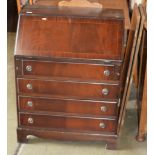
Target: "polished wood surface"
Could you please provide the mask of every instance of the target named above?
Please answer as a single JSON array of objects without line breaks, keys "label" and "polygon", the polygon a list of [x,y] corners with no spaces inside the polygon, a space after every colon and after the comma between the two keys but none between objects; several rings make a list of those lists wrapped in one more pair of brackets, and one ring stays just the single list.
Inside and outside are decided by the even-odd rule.
[{"label": "polished wood surface", "polygon": [[[111,59],[122,60],[124,55],[122,46],[123,42],[122,37],[124,34],[124,25],[122,12],[118,10],[104,10],[100,12],[94,12],[89,9],[85,8],[75,8],[71,10],[67,8],[61,9],[56,8],[44,9],[41,10],[33,7],[32,9],[26,8],[23,10],[20,16],[20,20],[17,38],[17,43],[15,47],[15,54],[18,55],[36,56],[57,57],[89,58],[96,59],[98,58],[103,59]],[[26,12],[30,12],[31,9],[32,14],[25,16]],[[37,17],[33,15],[38,14]],[[44,12],[44,15],[40,14]],[[24,12],[24,17],[22,14]]]},{"label": "polished wood surface", "polygon": [[16,80],[17,102],[18,127],[17,130],[18,142],[25,142],[27,139],[27,135],[32,135],[45,138],[49,138],[65,140],[102,140],[106,142],[108,149],[116,149],[117,139],[117,131],[119,115],[121,105],[122,87],[122,77],[124,61],[124,48],[126,40],[125,24],[123,10],[116,9],[104,9],[102,10],[86,8],[60,8],[56,6],[44,6],[31,4],[31,6],[27,6],[22,9],[18,25],[18,31],[16,39],[15,54],[15,68]]},{"label": "polished wood surface", "polygon": [[[44,80],[38,79],[40,80],[34,79],[17,79],[18,87],[18,93],[33,94],[38,94],[43,95],[45,94],[55,96],[63,96],[74,97],[76,96],[82,99],[84,98],[86,99],[90,98],[99,99],[116,99],[119,97],[119,93],[118,88],[119,88],[118,84],[99,83],[80,82],[70,81],[66,81],[48,80]],[[102,90],[107,89],[108,93],[109,94],[104,94]],[[32,85],[32,89],[27,89],[28,85]]]},{"label": "polished wood surface", "polygon": [[[34,97],[26,97],[20,96],[19,99],[19,109],[20,111],[24,111],[39,112],[39,111],[46,112],[58,112],[76,114],[87,114],[97,116],[117,116],[117,101],[113,101],[93,100],[86,100],[68,99],[52,98]],[[30,106],[29,104],[30,102]]]},{"label": "polished wood surface", "polygon": [[[64,77],[64,78],[68,77],[75,78],[79,78],[85,80],[89,79],[92,80],[114,80],[118,81],[120,77],[121,71],[121,64],[91,64],[85,62],[74,63],[76,62],[71,63],[67,62],[43,61],[44,60],[40,61],[36,60],[37,61],[31,60],[23,60],[22,65],[23,63],[22,71],[24,76],[25,75],[33,76],[50,77]],[[31,67],[31,71],[27,70],[27,67]],[[97,72],[98,74],[95,73]]]},{"label": "polished wood surface", "polygon": [[[125,27],[126,29],[130,29],[130,23],[129,12],[127,2],[126,0],[116,0],[118,1],[114,0],[87,0],[90,2],[94,3],[94,2],[98,3],[102,5],[103,9],[122,9],[124,13],[125,21]],[[58,6],[58,3],[61,1],[63,0],[61,0],[38,0],[33,3],[34,5],[49,6]],[[68,1],[70,0],[66,0],[64,1]]]},{"label": "polished wood surface", "polygon": [[[64,116],[66,117],[58,116],[54,116],[31,114],[27,114],[21,113],[20,116],[20,126],[25,126],[36,127],[41,128],[39,127],[45,128],[49,128],[69,130],[76,131],[98,131],[107,132],[111,132],[115,133],[117,124],[117,121],[112,119],[113,120],[109,120],[102,118],[88,118],[90,117],[84,118],[70,117]],[[105,124],[105,127],[100,127],[101,122]],[[33,119],[33,123],[29,123],[29,118]]]},{"label": "polished wood surface", "polygon": [[[128,30],[130,29],[131,25],[130,23],[129,12],[127,1],[128,0],[109,0],[111,1],[107,0],[87,0],[91,3],[96,3],[94,2],[101,4],[104,10],[105,9],[122,9],[124,13],[125,21],[125,29]],[[38,0],[32,1],[34,0],[29,0],[28,6],[29,5],[35,5],[40,6],[40,5],[45,7],[45,6],[49,7],[50,6],[58,6],[58,3],[62,0]],[[21,1],[26,1],[24,0],[16,0],[17,2],[18,13],[19,12],[20,12],[22,7],[27,4],[24,3],[26,2],[24,2],[21,7],[20,2]],[[68,1],[70,0],[65,0]]]},{"label": "polished wood surface", "polygon": [[34,135],[38,137],[49,139],[63,140],[80,141],[103,141],[103,140],[107,143],[106,148],[111,150],[116,149],[117,135],[113,134],[103,134],[101,133],[95,134],[92,132],[81,132],[65,131],[66,132],[59,130],[48,130],[36,128],[34,128],[28,127],[30,128],[23,127],[19,127],[17,128],[18,142],[21,142],[26,143],[27,141],[27,135]]}]

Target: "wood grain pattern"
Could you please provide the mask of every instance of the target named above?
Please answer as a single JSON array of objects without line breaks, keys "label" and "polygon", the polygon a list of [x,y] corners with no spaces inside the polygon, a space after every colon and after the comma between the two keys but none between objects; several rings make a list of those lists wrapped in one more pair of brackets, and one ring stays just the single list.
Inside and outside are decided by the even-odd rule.
[{"label": "wood grain pattern", "polygon": [[[49,112],[59,112],[77,114],[81,115],[84,114],[97,116],[117,116],[117,101],[103,101],[85,100],[67,99],[50,98],[32,97],[26,97],[20,96],[18,100],[19,110],[21,111],[38,112],[36,111]],[[30,106],[29,107],[28,102],[32,102],[32,106]],[[105,106],[105,112],[102,108],[101,110],[102,106],[104,108]]]},{"label": "wood grain pattern", "polygon": [[144,85],[142,97],[141,106],[139,110],[139,120],[138,133],[136,137],[137,141],[141,142],[145,140],[146,136],[147,128],[147,69],[145,73]]},{"label": "wood grain pattern", "polygon": [[[138,80],[137,95],[137,101],[140,102],[142,101],[144,81],[145,79],[145,74],[147,63],[147,36],[146,38],[147,34],[147,32],[144,28],[143,31],[140,47],[138,62],[139,64],[138,70],[137,73],[138,71]],[[140,107],[140,105],[138,102],[138,107]]]},{"label": "wood grain pattern", "polygon": [[[89,2],[94,3],[94,2],[98,3],[102,5],[103,9],[122,9],[124,13],[125,21],[125,29],[128,30],[130,29],[130,24],[129,11],[128,7],[127,0],[116,0],[118,1],[114,0],[88,0]],[[43,6],[58,6],[58,3],[63,0],[36,0],[34,4],[35,5],[40,6],[38,5]],[[67,1],[71,1],[69,0],[64,0]]]},{"label": "wood grain pattern", "polygon": [[130,29],[128,38],[126,51],[124,64],[123,69],[122,77],[122,81],[124,81],[122,88],[125,88],[122,91],[123,94],[122,99],[122,104],[120,110],[119,119],[120,124],[118,126],[118,134],[120,131],[122,123],[123,125],[124,120],[123,115],[125,115],[125,111],[126,105],[127,102],[125,102],[126,98],[126,96],[128,88],[129,81],[133,59],[135,52],[135,48],[138,36],[138,32],[140,23],[140,13],[137,5],[135,4],[132,15],[131,22],[131,31]]},{"label": "wood grain pattern", "polygon": [[39,137],[48,139],[63,140],[86,141],[105,141],[107,145],[106,149],[116,149],[117,135],[113,134],[103,134],[101,133],[95,134],[91,132],[77,132],[69,131],[53,130],[41,129],[37,128],[23,127],[19,127],[17,128],[18,138],[18,142],[27,142],[28,139],[27,138],[28,135],[33,135]]},{"label": "wood grain pattern", "polygon": [[[136,27],[138,26],[138,33],[136,28],[135,33],[134,43],[135,42],[136,42],[135,44],[133,43],[132,47],[132,51],[131,53],[129,66],[127,74],[127,79],[124,92],[123,96],[122,107],[122,112],[119,114],[121,114],[120,121],[120,128],[124,122],[124,120],[126,109],[126,105],[128,101],[130,93],[132,81],[132,78],[135,66],[137,62],[138,54],[140,46],[140,43],[142,35],[142,31],[144,24],[145,18],[144,13],[142,8],[140,7],[140,14],[139,13],[135,10],[138,10],[137,5],[135,5],[134,9],[136,12],[136,18],[138,18],[134,20]],[[141,20],[140,20],[140,15],[141,14]],[[139,19],[140,21],[140,22],[139,24]],[[136,34],[137,32],[138,34],[138,35]],[[120,129],[119,127],[118,129]]]},{"label": "wood grain pattern", "polygon": [[143,8],[144,13],[145,17],[145,19],[143,29],[142,39],[141,39],[139,55],[140,59],[139,60],[139,66],[138,83],[138,88],[137,92],[138,96],[137,99],[138,121],[139,125],[138,126],[138,132],[136,138],[137,141],[141,142],[145,140],[146,139],[147,127],[147,30],[146,23],[147,23],[145,5],[140,7]]},{"label": "wood grain pattern", "polygon": [[[52,77],[62,77],[66,78],[66,77],[83,79],[84,80],[106,80],[119,80],[120,76],[120,72],[121,67],[118,65],[107,64],[103,65],[96,64],[78,63],[73,62],[73,63],[68,62],[68,63],[65,62],[43,61],[25,60],[22,62],[23,66],[22,68],[23,76],[28,75],[33,76]],[[32,71],[29,71],[25,68],[29,66],[32,68]],[[110,72],[109,73],[109,75],[106,75],[106,71]]]},{"label": "wood grain pattern", "polygon": [[[21,115],[20,113],[20,126],[26,126],[42,128],[65,129],[76,131],[98,131],[107,132],[111,132],[115,133],[117,124],[117,121],[115,120],[107,120],[103,118],[104,119],[90,118],[82,118],[70,117],[54,116],[42,115],[30,114],[26,114],[22,113]],[[104,123],[105,124],[105,128],[101,128],[100,125],[100,123]],[[31,118],[33,119],[33,123],[28,123],[28,119]]]},{"label": "wood grain pattern", "polygon": [[[18,120],[17,137],[19,142],[26,142],[28,134],[44,138],[49,138],[65,140],[104,140],[107,144],[107,149],[116,149],[117,139],[118,116],[122,86],[122,79],[119,78],[122,76],[122,63],[124,63],[124,54],[125,39],[128,33],[124,33],[126,24],[124,17],[123,10],[119,10],[116,5],[115,9],[104,9],[100,10],[91,8],[73,8],[50,6],[35,5],[33,0],[33,5],[23,8],[20,14],[15,50],[16,89],[17,93],[17,110]],[[105,76],[104,71],[108,69],[111,75]],[[108,2],[110,8],[112,1],[105,1],[105,5]],[[122,0],[120,5],[126,4]],[[53,4],[58,1],[52,0]]]},{"label": "wood grain pattern", "polygon": [[[38,94],[43,95],[48,94],[54,96],[59,96],[78,97],[82,99],[85,98],[85,99],[89,98],[100,99],[116,99],[119,97],[118,84],[114,85],[99,83],[91,83],[68,81],[63,81],[47,80],[25,79],[18,79],[18,93],[35,94],[35,93]],[[106,88],[110,92],[106,95],[102,94],[102,90]],[[28,89],[27,86],[27,84],[31,84],[32,85],[32,89]]]},{"label": "wood grain pattern", "polygon": [[[123,19],[121,20],[122,12],[118,10],[111,12],[105,10],[101,13],[96,13],[82,13],[81,9],[77,11],[82,15],[75,15],[74,12],[70,15],[68,10],[60,10],[51,8],[48,17],[46,14],[38,16],[32,16],[35,14],[35,9],[33,14],[26,17],[26,14],[20,16],[20,20],[19,29],[17,37],[17,43],[15,49],[16,56],[17,55],[37,56],[56,57],[91,58],[96,59],[94,58],[107,59],[113,59],[122,60],[123,56],[122,49],[124,30],[123,28],[124,26]],[[106,11],[109,18],[105,17]],[[83,20],[83,16],[87,17],[87,19]],[[39,8],[36,12],[39,11]]]},{"label": "wood grain pattern", "polygon": [[[125,19],[125,29],[128,30],[129,30],[131,25],[130,24],[129,11],[128,7],[127,2],[126,0],[116,0],[118,1],[112,0],[88,0],[91,2],[96,2],[102,4],[103,8],[106,9],[122,9],[124,13]],[[59,5],[57,4],[61,1],[59,0],[35,0],[36,1],[32,1],[34,2],[30,4],[37,5],[37,7],[40,6],[40,5],[45,7],[46,6],[55,6],[55,7]],[[19,4],[18,7],[19,8],[20,8]],[[32,0],[28,0],[30,1]]]}]

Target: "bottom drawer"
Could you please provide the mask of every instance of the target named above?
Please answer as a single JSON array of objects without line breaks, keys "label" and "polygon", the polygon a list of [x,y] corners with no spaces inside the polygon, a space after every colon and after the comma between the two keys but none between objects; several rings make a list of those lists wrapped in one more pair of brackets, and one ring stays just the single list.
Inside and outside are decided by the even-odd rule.
[{"label": "bottom drawer", "polygon": [[57,115],[53,116],[45,115],[29,114],[25,114],[21,113],[19,115],[20,119],[20,123],[18,123],[22,126],[28,126],[42,128],[52,128],[69,130],[82,131],[97,131],[112,132],[116,132],[117,122],[117,120],[113,119],[97,118],[89,117],[81,118],[83,117],[65,116],[61,116]]}]

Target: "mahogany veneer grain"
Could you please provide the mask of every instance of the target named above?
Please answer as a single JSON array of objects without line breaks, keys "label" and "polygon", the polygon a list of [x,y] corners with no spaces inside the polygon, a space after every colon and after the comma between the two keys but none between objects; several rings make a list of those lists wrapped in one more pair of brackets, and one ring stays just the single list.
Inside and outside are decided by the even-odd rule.
[{"label": "mahogany veneer grain", "polygon": [[[95,9],[83,8],[64,8],[36,6],[27,7],[23,8],[20,14],[15,50],[15,64],[17,103],[18,126],[17,131],[18,142],[26,142],[28,135],[33,135],[44,138],[49,138],[65,140],[102,140],[106,141],[108,149],[116,149],[118,119],[121,102],[121,92],[124,81],[121,78],[122,70],[122,66],[124,62],[124,57],[125,33],[125,22],[122,10],[112,9],[104,9],[100,11]],[[106,70],[110,71],[110,75],[106,76],[103,72]],[[110,92],[105,95],[105,88]],[[27,66],[32,69],[26,70]]]}]

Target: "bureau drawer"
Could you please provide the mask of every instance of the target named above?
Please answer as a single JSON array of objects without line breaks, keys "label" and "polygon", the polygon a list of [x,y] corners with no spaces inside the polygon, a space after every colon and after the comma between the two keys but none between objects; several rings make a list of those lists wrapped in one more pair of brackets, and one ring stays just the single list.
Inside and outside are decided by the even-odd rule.
[{"label": "bureau drawer", "polygon": [[56,77],[63,77],[78,78],[88,80],[86,79],[103,80],[119,80],[120,76],[120,66],[112,64],[104,64],[106,65],[79,63],[60,62],[41,61],[29,61],[31,60],[25,61],[24,59],[23,64],[23,75],[45,76]]},{"label": "bureau drawer", "polygon": [[70,97],[86,98],[90,98],[109,99],[117,99],[119,94],[119,86],[116,84],[111,84],[113,85],[106,83],[108,84],[100,83],[93,83],[66,81],[45,80],[28,79],[19,79],[17,80],[18,86],[18,92],[20,93],[24,93],[32,95],[34,94],[44,95],[48,95],[65,97],[72,98]]},{"label": "bureau drawer", "polygon": [[111,119],[99,118],[88,117],[86,118],[78,117],[60,116],[57,115],[53,116],[47,115],[25,114],[21,113],[19,114],[20,120],[20,125],[23,126],[28,126],[42,128],[50,128],[71,130],[82,131],[100,131],[111,132],[115,132],[116,130],[117,122],[115,119]]},{"label": "bureau drawer", "polygon": [[27,97],[21,97],[20,95],[19,100],[19,110],[24,111],[28,111],[35,112],[39,111],[52,112],[61,112],[65,113],[82,114],[98,115],[107,116],[117,116],[117,102],[113,101],[114,102],[102,101],[84,100],[66,99],[49,99],[45,98]]}]

